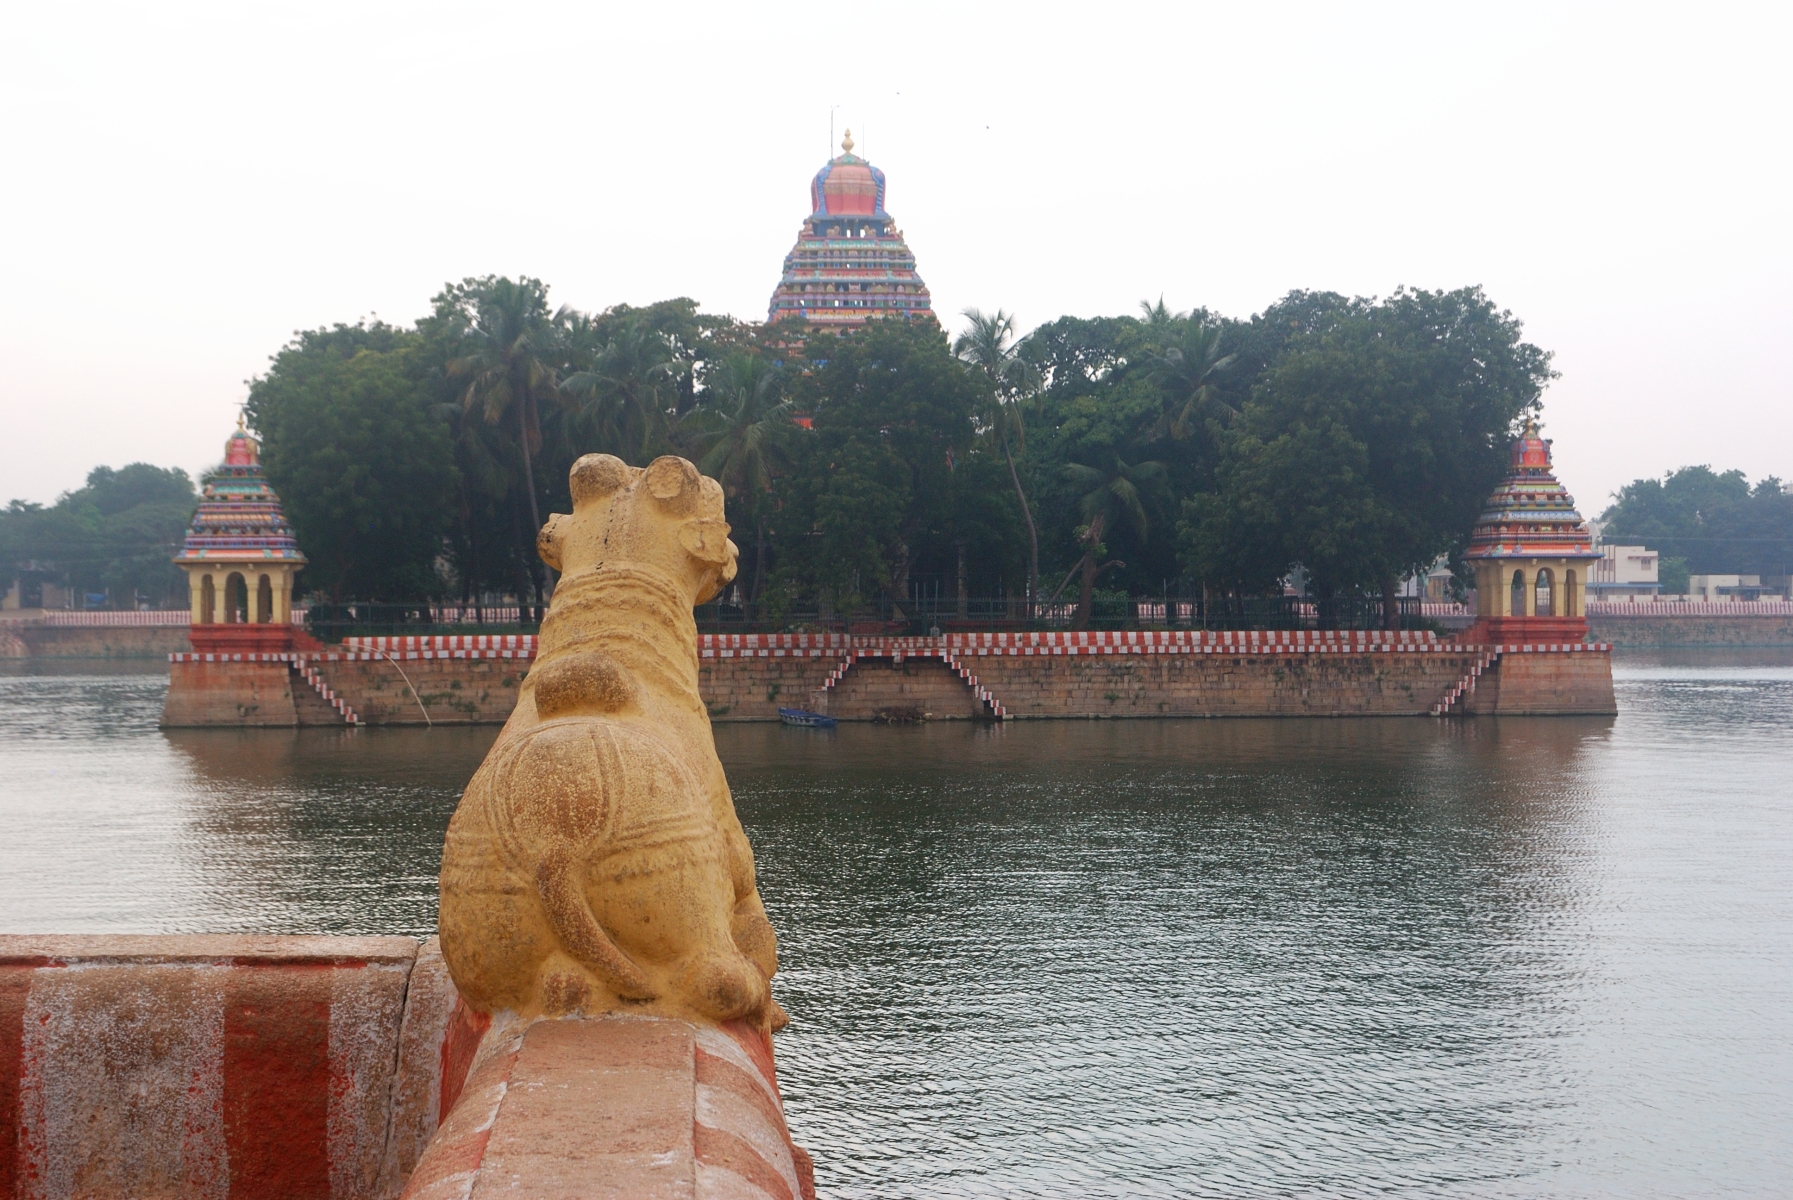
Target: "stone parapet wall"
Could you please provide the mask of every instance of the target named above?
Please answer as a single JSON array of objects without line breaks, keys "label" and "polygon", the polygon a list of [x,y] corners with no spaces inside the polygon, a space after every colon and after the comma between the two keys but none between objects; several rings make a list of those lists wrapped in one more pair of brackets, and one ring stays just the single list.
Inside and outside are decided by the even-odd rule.
[{"label": "stone parapet wall", "polygon": [[434,944],[390,937],[272,937],[234,936],[0,936],[0,1132],[0,1195],[58,1200],[151,1197],[373,1200],[396,1196],[453,1104],[486,1021],[462,1006]]},{"label": "stone parapet wall", "polygon": [[[1588,619],[1592,637],[1623,648],[1710,647],[1768,647],[1793,646],[1793,605],[1631,605],[1609,604],[1596,614],[1591,604]],[[1749,613],[1732,612],[1713,615],[1654,612],[1658,609],[1720,608],[1733,610],[1762,609]]]}]

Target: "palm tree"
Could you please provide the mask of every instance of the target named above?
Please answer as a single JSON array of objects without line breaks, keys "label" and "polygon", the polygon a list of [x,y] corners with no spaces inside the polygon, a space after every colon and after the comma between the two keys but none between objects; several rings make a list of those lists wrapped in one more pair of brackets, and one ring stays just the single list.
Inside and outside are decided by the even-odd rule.
[{"label": "palm tree", "polygon": [[758,601],[764,580],[766,516],[761,502],[784,463],[789,440],[797,426],[791,420],[791,403],[784,395],[785,379],[780,369],[756,354],[736,353],[729,356],[707,380],[697,404],[681,422],[700,455],[698,464],[703,473],[717,479],[730,499],[751,506],[757,529],[755,572],[750,601]]},{"label": "palm tree", "polygon": [[1183,320],[1179,329],[1167,331],[1169,344],[1151,354],[1147,362],[1147,373],[1165,390],[1162,411],[1152,437],[1168,435],[1179,440],[1187,436],[1190,423],[1205,407],[1216,407],[1229,417],[1236,415],[1236,411],[1216,398],[1212,377],[1231,366],[1237,355],[1221,355],[1221,328],[1196,321]]},{"label": "palm tree", "polygon": [[571,374],[560,384],[562,392],[577,402],[577,416],[593,430],[600,445],[615,451],[620,458],[645,459],[656,438],[664,434],[668,411],[677,404],[677,381],[688,368],[667,338],[640,320],[630,320],[593,355],[590,367]]},{"label": "palm tree", "polygon": [[1144,324],[1153,329],[1166,328],[1178,321],[1187,319],[1187,313],[1174,313],[1168,309],[1161,294],[1156,304],[1145,300],[1139,302]]},{"label": "palm tree", "polygon": [[1030,621],[1038,600],[1038,537],[1031,510],[1015,464],[1015,450],[1025,451],[1025,429],[1020,405],[1037,390],[1039,379],[1033,368],[1019,357],[1014,331],[1014,316],[999,309],[988,316],[975,307],[962,311],[969,324],[954,344],[954,353],[962,362],[983,373],[987,402],[978,416],[980,427],[1001,447],[1026,526],[1030,540],[1027,588],[1027,613]]},{"label": "palm tree", "polygon": [[[460,398],[464,412],[480,408],[487,423],[495,426],[509,412],[514,412],[531,523],[528,540],[542,527],[533,470],[533,456],[541,447],[540,399],[555,395],[557,384],[555,349],[558,336],[557,322],[547,312],[547,289],[539,280],[498,278],[484,282],[473,295],[471,322],[461,335],[460,353],[446,364],[449,378],[468,380]],[[533,557],[524,547],[524,561],[533,562]],[[536,575],[537,597],[540,601],[541,581]]]},{"label": "palm tree", "polygon": [[1086,523],[1077,533],[1084,554],[1057,590],[1061,591],[1072,575],[1082,571],[1079,605],[1073,627],[1086,630],[1092,617],[1093,585],[1100,574],[1111,567],[1126,565],[1118,559],[1100,563],[1100,556],[1106,552],[1105,534],[1125,523],[1141,543],[1145,540],[1150,525],[1140,497],[1140,484],[1164,478],[1164,464],[1154,461],[1129,464],[1111,452],[1104,468],[1069,462],[1063,468],[1066,479],[1085,491],[1079,500],[1079,510]]}]

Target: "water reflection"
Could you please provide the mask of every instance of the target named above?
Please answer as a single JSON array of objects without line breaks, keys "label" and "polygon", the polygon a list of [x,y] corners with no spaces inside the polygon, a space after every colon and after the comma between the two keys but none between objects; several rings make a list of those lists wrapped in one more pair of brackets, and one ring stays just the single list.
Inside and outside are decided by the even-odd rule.
[{"label": "water reflection", "polygon": [[[779,994],[796,1019],[779,1046],[793,1129],[818,1154],[824,1193],[832,1196],[1445,1195],[1773,1194],[1793,1166],[1785,1115],[1793,1109],[1793,829],[1785,732],[1793,718],[1793,665],[1636,653],[1620,657],[1618,719],[1112,722],[796,730],[728,725],[716,731],[783,947]],[[159,677],[0,674],[0,926],[9,929],[236,929],[427,932],[433,924],[440,831],[495,730],[157,731]]]}]

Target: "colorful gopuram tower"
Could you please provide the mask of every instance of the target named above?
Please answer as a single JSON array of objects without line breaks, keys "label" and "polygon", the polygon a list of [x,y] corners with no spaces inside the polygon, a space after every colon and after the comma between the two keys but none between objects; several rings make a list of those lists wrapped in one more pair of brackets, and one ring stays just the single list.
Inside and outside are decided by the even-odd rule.
[{"label": "colorful gopuram tower", "polygon": [[306,561],[282,512],[279,499],[263,475],[257,442],[244,429],[240,418],[238,430],[226,441],[224,466],[204,482],[202,497],[183,546],[173,560],[189,577],[191,601],[191,639],[196,652],[280,652],[292,649],[291,600],[294,578]]},{"label": "colorful gopuram tower", "polygon": [[916,273],[914,257],[885,207],[886,181],[883,172],[852,153],[854,143],[849,129],[842,141],[843,153],[823,166],[811,183],[812,212],[803,225],[796,245],[785,259],[782,278],[771,298],[768,322],[799,316],[820,327],[852,327],[876,318],[934,319],[927,287]]},{"label": "colorful gopuram tower", "polygon": [[1539,436],[1535,421],[1528,421],[1523,435],[1512,444],[1510,475],[1493,491],[1463,556],[1476,570],[1478,620],[1461,640],[1493,644],[1545,644],[1582,642],[1588,633],[1584,604],[1588,567],[1601,557],[1572,497],[1553,474],[1549,440]]}]

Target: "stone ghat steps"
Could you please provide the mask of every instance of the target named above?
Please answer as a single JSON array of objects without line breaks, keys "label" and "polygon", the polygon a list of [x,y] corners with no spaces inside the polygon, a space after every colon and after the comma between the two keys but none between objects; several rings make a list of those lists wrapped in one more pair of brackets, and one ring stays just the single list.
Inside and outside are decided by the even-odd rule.
[{"label": "stone ghat steps", "polygon": [[316,668],[303,661],[295,661],[290,664],[293,676],[292,691],[297,722],[301,725],[321,725],[341,723],[353,726],[362,723],[353,707],[344,702],[330,687]]}]

